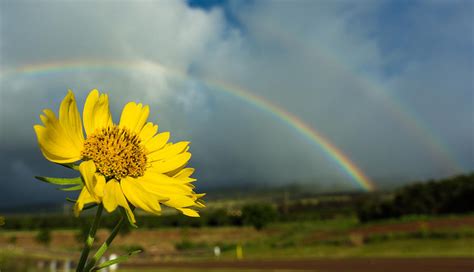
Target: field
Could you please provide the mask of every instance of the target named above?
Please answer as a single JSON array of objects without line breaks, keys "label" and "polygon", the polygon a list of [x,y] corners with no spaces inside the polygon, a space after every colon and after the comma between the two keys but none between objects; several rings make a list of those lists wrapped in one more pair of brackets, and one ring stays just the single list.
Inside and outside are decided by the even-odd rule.
[{"label": "field", "polygon": [[[463,269],[458,271],[471,271],[474,267],[474,216],[418,217],[407,217],[397,221],[389,220],[366,224],[362,224],[352,217],[345,217],[328,220],[315,220],[296,222],[276,222],[259,231],[250,226],[236,227],[232,226],[187,228],[139,229],[116,239],[110,252],[121,254],[130,249],[144,249],[142,253],[122,265],[123,271],[206,271],[211,268],[215,271],[237,271],[243,269],[250,271],[290,271],[297,270],[320,271],[356,271],[398,271],[402,269],[409,271],[457,271],[452,268]],[[81,244],[76,240],[77,231],[69,230],[53,230],[51,234],[51,240],[49,246],[38,242],[36,231],[0,231],[0,268],[13,267],[19,271],[27,271],[14,265],[15,260],[22,260],[23,265],[38,268],[45,267],[50,260],[77,259]],[[107,230],[101,229],[98,234],[97,243],[104,241],[108,234]],[[243,257],[237,260],[236,251],[237,246],[242,246]],[[222,253],[219,257],[214,256],[214,246],[219,246]]]},{"label": "field", "polygon": [[[140,227],[130,232],[125,228],[117,237],[107,253],[121,255],[138,250],[143,251],[120,265],[120,271],[238,271],[316,271],[327,272],[360,271],[368,272],[415,271],[445,272],[474,271],[474,173],[430,182],[411,184],[390,192],[359,193],[355,192],[322,194],[311,192],[308,187],[264,188],[257,189],[253,192],[232,190],[211,193],[214,198],[210,200],[199,218],[191,218],[180,215],[173,210],[164,210],[163,216],[152,216],[137,212],[137,221]],[[71,206],[61,206],[55,210],[45,213],[38,212],[36,207],[28,212],[8,215],[0,232],[0,271],[48,271],[55,266],[66,271],[76,265],[72,261],[78,260],[83,241],[93,216],[93,209],[76,218],[70,212]],[[102,217],[95,243],[95,248],[105,240],[118,218],[118,214]]]}]

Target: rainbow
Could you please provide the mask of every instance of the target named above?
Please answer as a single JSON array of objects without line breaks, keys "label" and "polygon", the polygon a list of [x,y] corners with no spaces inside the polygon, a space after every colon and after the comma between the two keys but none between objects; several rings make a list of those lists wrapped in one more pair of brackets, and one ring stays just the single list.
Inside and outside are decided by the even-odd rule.
[{"label": "rainbow", "polygon": [[128,70],[130,69],[148,71],[152,70],[159,71],[175,76],[186,79],[195,79],[216,90],[222,92],[229,94],[271,115],[286,124],[315,145],[322,149],[322,151],[362,188],[367,191],[373,191],[376,187],[374,184],[354,162],[321,133],[307,124],[295,115],[287,111],[283,108],[261,97],[239,87],[230,85],[230,84],[208,79],[199,79],[191,77],[178,70],[166,67],[156,62],[142,61],[134,62],[112,61],[93,61],[82,60],[78,61],[40,63],[32,65],[28,65],[5,71],[1,71],[0,78],[8,78],[14,76],[40,76],[58,72],[97,71],[109,71],[112,69]]},{"label": "rainbow", "polygon": [[237,87],[228,84],[224,85],[213,81],[211,86],[221,86],[223,90],[236,96],[262,110],[271,114],[275,117],[286,123],[308,139],[313,143],[322,148],[326,155],[334,161],[338,165],[363,188],[368,191],[372,191],[376,188],[374,184],[347,155],[346,155],[319,132],[305,123],[299,118],[293,114],[261,97]]},{"label": "rainbow", "polygon": [[401,99],[396,97],[387,87],[379,83],[373,79],[369,80],[367,76],[357,76],[362,74],[354,68],[349,66],[346,61],[339,56],[339,54],[328,47],[319,46],[317,52],[309,48],[298,39],[290,36],[288,32],[278,31],[274,28],[267,28],[263,30],[273,38],[278,40],[280,46],[286,46],[296,51],[305,56],[305,58],[310,60],[315,58],[315,53],[317,53],[317,57],[325,60],[333,66],[341,71],[345,72],[359,83],[370,97],[383,105],[386,110],[394,117],[410,132],[415,136],[422,145],[426,146],[428,151],[432,154],[432,158],[438,160],[440,166],[453,173],[465,172],[466,168],[455,157],[441,142],[435,135],[414,112],[409,109],[402,103]]}]

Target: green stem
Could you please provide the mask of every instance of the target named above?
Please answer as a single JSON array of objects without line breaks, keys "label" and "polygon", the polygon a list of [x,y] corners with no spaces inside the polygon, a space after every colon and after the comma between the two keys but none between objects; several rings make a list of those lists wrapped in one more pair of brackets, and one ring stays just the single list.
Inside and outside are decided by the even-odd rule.
[{"label": "green stem", "polygon": [[89,261],[84,271],[88,272],[92,270],[96,264],[100,259],[109,247],[112,242],[118,233],[124,222],[124,217],[122,216],[106,240],[100,247],[95,254]]},{"label": "green stem", "polygon": [[82,272],[85,264],[87,260],[89,253],[94,241],[96,232],[99,225],[100,220],[103,209],[103,205],[99,205],[92,225],[89,231],[89,233],[84,245],[78,265],[76,271],[78,272]]}]

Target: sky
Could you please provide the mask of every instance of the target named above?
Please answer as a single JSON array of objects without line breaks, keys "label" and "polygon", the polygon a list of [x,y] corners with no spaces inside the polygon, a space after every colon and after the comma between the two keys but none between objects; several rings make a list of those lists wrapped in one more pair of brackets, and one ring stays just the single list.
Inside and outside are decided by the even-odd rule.
[{"label": "sky", "polygon": [[158,123],[160,131],[170,131],[172,142],[190,140],[192,156],[190,165],[196,169],[197,189],[255,184],[268,186],[295,183],[309,184],[322,191],[382,189],[390,185],[467,173],[474,170],[474,5],[472,1],[351,1],[347,0],[285,1],[46,1],[3,0],[0,6],[0,207],[60,200],[64,198],[64,193],[34,179],[34,175],[49,176],[75,176],[70,171],[43,159],[32,126],[40,123],[39,116],[44,108],[57,110],[68,89],[74,90],[81,113],[86,94],[94,87],[109,94],[113,116],[117,123],[124,103],[135,101],[150,105],[150,121]]}]

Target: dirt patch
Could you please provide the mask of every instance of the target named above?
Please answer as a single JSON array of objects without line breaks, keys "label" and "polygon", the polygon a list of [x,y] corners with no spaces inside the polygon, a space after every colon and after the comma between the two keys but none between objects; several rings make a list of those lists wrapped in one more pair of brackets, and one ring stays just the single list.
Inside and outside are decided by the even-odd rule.
[{"label": "dirt patch", "polygon": [[[124,236],[118,235],[114,241],[112,248],[119,251],[131,246],[139,246],[146,249],[146,252],[150,255],[170,255],[174,256],[178,253],[175,247],[176,244],[184,240],[196,243],[205,243],[209,245],[220,243],[224,241],[227,243],[243,243],[257,239],[263,235],[250,227],[235,228],[233,227],[218,227],[220,228],[184,229],[180,228],[172,229],[159,229],[151,230],[141,229],[133,231]],[[39,243],[36,239],[36,231],[30,231],[10,233],[0,233],[0,248],[11,245],[20,248],[25,248],[39,251],[51,248],[76,252],[82,248],[82,243],[78,242],[76,238],[78,231],[72,230],[53,230],[51,233],[51,242],[49,247]],[[105,241],[109,234],[109,230],[101,229],[96,234],[95,244],[98,245]],[[14,243],[12,238],[14,236]]]}]

